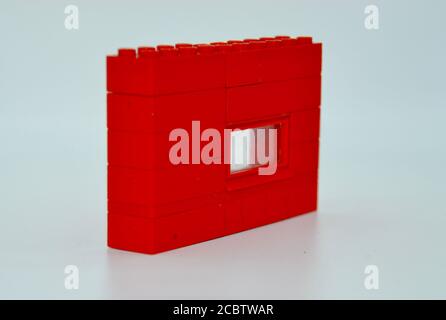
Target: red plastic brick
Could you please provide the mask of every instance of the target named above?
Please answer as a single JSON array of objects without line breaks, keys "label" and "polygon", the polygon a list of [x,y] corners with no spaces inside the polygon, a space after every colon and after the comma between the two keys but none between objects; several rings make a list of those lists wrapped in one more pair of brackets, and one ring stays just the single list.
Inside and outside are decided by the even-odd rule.
[{"label": "red plastic brick", "polygon": [[[144,253],[156,253],[227,235],[317,210],[317,194],[320,118],[322,46],[310,37],[277,36],[204,44],[179,43],[174,45],[142,46],[136,49],[119,49],[117,54],[107,58],[108,195],[108,243],[110,247]],[[273,125],[278,127],[279,160],[276,172],[272,175],[258,175],[254,169],[232,175],[228,164],[203,164],[173,165],[168,158],[169,151],[174,142],[169,141],[169,132],[177,127],[190,131],[192,121],[200,121],[201,130],[214,127],[224,137],[224,129],[249,128]],[[199,148],[207,144],[199,142]]]}]

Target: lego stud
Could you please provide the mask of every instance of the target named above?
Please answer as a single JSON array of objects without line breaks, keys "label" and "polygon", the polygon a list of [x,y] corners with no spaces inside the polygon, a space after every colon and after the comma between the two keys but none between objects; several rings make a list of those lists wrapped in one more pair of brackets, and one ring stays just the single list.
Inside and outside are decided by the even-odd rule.
[{"label": "lego stud", "polygon": [[298,37],[297,39],[297,43],[300,44],[312,44],[312,37]]},{"label": "lego stud", "polygon": [[297,40],[298,39],[290,38],[286,38],[288,39],[283,39],[282,42],[283,45],[286,46],[296,45],[298,43]]},{"label": "lego stud", "polygon": [[159,45],[155,48],[158,48],[156,49],[160,51],[165,50],[172,50],[176,48],[172,45]]},{"label": "lego stud", "polygon": [[267,45],[267,46],[272,47],[277,47],[281,46],[281,42],[283,41],[276,39],[272,40],[268,40],[266,41]]},{"label": "lego stud", "polygon": [[174,46],[170,45],[158,45],[157,48],[158,52],[163,56],[175,56],[177,52]]},{"label": "lego stud", "polygon": [[124,57],[136,57],[136,51],[135,49],[123,48],[118,50],[118,55]]},{"label": "lego stud", "polygon": [[184,43],[178,43],[174,46],[177,48],[193,47],[193,46],[192,44]]},{"label": "lego stud", "polygon": [[230,48],[232,46],[226,43],[212,43],[212,45],[218,53],[219,52],[223,52],[221,53],[227,52]]},{"label": "lego stud", "polygon": [[234,42],[236,43],[232,43],[232,48],[236,51],[247,50],[249,47],[249,43],[243,42]]},{"label": "lego stud", "polygon": [[153,47],[139,47],[138,50],[138,56],[154,56],[152,55],[156,54],[156,49]]},{"label": "lego stud", "polygon": [[266,47],[266,42],[264,41],[256,40],[258,41],[249,42],[249,48],[254,49],[262,49]]},{"label": "lego stud", "polygon": [[178,51],[180,55],[195,55],[197,52],[197,48],[191,45],[192,46],[182,46],[178,47]]},{"label": "lego stud", "polygon": [[200,54],[208,54],[214,52],[214,47],[208,44],[197,44],[196,46]]}]

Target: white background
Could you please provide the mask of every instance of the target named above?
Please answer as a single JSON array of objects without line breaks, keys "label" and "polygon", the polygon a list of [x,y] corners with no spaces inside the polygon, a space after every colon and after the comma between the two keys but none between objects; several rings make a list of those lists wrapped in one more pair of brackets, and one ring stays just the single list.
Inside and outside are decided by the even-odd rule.
[{"label": "white background", "polygon": [[[442,1],[96,1],[22,1],[2,1],[0,15],[0,204],[0,298],[253,298],[289,299],[302,298],[446,298],[446,268],[445,143],[445,14],[446,7]],[[113,250],[106,247],[106,183],[105,56],[120,48],[180,42],[195,43],[275,35],[311,35],[324,46],[319,208],[317,212],[224,238],[153,256]],[[371,31],[364,28],[364,8],[371,3],[380,6],[380,30]],[[64,267],[69,264],[78,265],[80,272],[80,290],[65,290],[64,285]],[[64,7],[72,3],[79,7],[80,30],[69,31],[64,28]],[[380,273],[380,290],[366,290],[364,286],[366,265],[378,265]]]}]

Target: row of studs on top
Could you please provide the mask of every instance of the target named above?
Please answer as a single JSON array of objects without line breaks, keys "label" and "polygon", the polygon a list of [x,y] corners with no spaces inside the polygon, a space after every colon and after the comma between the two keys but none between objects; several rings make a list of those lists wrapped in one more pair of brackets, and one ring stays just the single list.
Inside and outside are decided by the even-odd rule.
[{"label": "row of studs on top", "polygon": [[224,42],[213,42],[209,44],[197,44],[179,43],[175,45],[159,45],[155,47],[140,47],[136,50],[131,48],[123,48],[118,50],[118,55],[121,56],[131,57],[142,56],[152,56],[158,53],[164,56],[175,56],[179,54],[183,55],[210,54],[218,52],[222,53],[230,51],[235,51],[255,49],[260,49],[285,46],[308,44],[312,44],[312,37],[300,37],[294,38],[287,36],[277,36],[275,37],[264,37],[257,39],[231,40]]}]

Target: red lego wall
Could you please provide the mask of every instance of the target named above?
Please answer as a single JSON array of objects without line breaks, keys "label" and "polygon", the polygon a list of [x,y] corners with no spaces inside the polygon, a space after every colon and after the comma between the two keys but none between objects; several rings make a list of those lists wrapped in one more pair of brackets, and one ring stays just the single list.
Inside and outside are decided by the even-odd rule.
[{"label": "red lego wall", "polygon": [[[107,57],[108,191],[108,245],[114,248],[146,253],[156,253],[227,235],[316,210],[317,206],[317,191],[321,82],[321,66],[322,46],[308,37],[293,38],[281,36],[277,37],[194,45],[180,44],[173,46],[143,47],[136,49],[120,49],[117,55]],[[224,128],[251,128],[260,123],[279,125],[279,164],[274,175],[258,175],[256,170],[231,174],[228,164],[204,164],[174,165],[169,162],[169,150],[173,143],[168,140],[169,131],[176,128],[190,129],[192,120],[201,121],[201,129],[216,128],[223,135]]]}]

